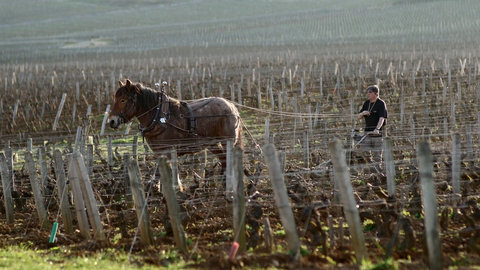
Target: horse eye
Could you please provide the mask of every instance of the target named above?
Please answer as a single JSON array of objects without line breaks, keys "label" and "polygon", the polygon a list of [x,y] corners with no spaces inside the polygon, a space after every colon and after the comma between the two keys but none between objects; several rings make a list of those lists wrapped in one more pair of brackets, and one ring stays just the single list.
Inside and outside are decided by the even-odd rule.
[{"label": "horse eye", "polygon": [[121,99],[121,103],[125,103],[127,101],[125,99]]}]

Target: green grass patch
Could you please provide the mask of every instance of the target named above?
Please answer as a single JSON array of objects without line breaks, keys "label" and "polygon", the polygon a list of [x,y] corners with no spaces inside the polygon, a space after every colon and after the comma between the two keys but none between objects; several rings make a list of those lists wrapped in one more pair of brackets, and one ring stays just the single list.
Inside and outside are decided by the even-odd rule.
[{"label": "green grass patch", "polygon": [[[88,256],[82,256],[74,255],[69,249],[62,247],[55,247],[48,250],[35,250],[23,245],[21,246],[11,246],[0,249],[0,268],[9,269],[107,269],[147,269],[158,268],[158,266],[140,263],[141,258],[134,256],[131,257],[131,261],[129,261],[127,253],[118,251],[111,249],[107,249],[93,253],[88,253]],[[170,269],[182,268],[186,264],[175,251],[165,251],[159,253],[155,261],[163,262],[164,267]]]},{"label": "green grass patch", "polygon": [[285,230],[281,229],[281,230],[274,231],[274,236],[279,237],[277,236],[282,236],[282,237],[286,235],[286,234]]},{"label": "green grass patch", "polygon": [[399,269],[398,263],[396,263],[392,258],[388,258],[386,259],[381,261],[377,263],[374,263],[368,260],[362,262],[360,269],[363,270],[380,270],[395,269]]},{"label": "green grass patch", "polygon": [[119,139],[112,140],[112,144],[132,144],[134,139],[134,136],[126,136],[128,137],[117,138]]},{"label": "green grass patch", "polygon": [[375,223],[374,221],[369,219],[365,219],[363,223],[364,229],[364,231],[372,231],[375,227]]}]

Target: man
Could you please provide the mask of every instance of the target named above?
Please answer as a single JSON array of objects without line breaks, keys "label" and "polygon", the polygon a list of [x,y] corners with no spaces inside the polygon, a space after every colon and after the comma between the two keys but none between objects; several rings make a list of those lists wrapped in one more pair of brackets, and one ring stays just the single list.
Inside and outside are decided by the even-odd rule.
[{"label": "man", "polygon": [[382,159],[383,149],[383,143],[384,127],[386,123],[387,115],[387,107],[385,102],[379,98],[379,89],[377,85],[372,85],[367,88],[367,94],[368,100],[365,101],[359,114],[358,119],[365,118],[365,135],[367,135],[362,143],[360,143],[360,148],[366,155],[366,152],[372,152],[373,161],[380,163]]}]

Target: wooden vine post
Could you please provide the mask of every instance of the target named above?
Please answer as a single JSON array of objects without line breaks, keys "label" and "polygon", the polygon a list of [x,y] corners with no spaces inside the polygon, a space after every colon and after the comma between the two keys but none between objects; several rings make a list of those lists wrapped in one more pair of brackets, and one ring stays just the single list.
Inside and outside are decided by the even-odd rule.
[{"label": "wooden vine post", "polygon": [[7,224],[11,224],[10,225],[14,223],[14,208],[12,196],[12,187],[11,178],[9,177],[8,168],[6,161],[6,157],[5,157],[4,153],[0,153],[0,175],[2,180],[3,194],[5,208]]},{"label": "wooden vine post", "polygon": [[180,218],[179,207],[175,194],[172,181],[172,172],[171,168],[167,162],[166,157],[162,156],[159,160],[159,167],[162,177],[161,181],[165,183],[163,186],[163,192],[166,199],[169,217],[174,236],[175,241],[178,249],[185,255],[187,255],[188,251],[186,243],[186,239],[185,235]]},{"label": "wooden vine post", "polygon": [[42,190],[44,195],[48,195],[47,193],[48,189],[48,174],[47,165],[46,161],[44,157],[45,153],[45,147],[42,146],[38,148],[38,162],[40,166],[40,173],[41,179],[40,181]]},{"label": "wooden vine post", "polygon": [[133,138],[132,147],[132,157],[134,160],[138,160],[138,137],[136,134]]},{"label": "wooden vine post", "polygon": [[418,144],[417,154],[419,165],[422,195],[422,201],[425,214],[424,220],[425,224],[425,232],[427,244],[429,267],[431,269],[443,269],[443,262],[440,236],[439,233],[439,226],[437,205],[434,181],[433,180],[433,157],[428,142],[422,142]]},{"label": "wooden vine post", "polygon": [[126,151],[123,155],[123,169],[124,169],[123,173],[125,190],[125,201],[126,201],[128,205],[132,205],[133,200],[132,195],[131,186],[128,171],[128,166],[130,158],[130,154],[127,152]]},{"label": "wooden vine post", "polygon": [[453,193],[458,196],[461,192],[460,180],[461,166],[461,148],[460,135],[458,134],[453,134],[452,137],[452,183]]},{"label": "wooden vine post", "polygon": [[91,178],[93,175],[94,159],[93,154],[94,156],[94,145],[92,144],[88,144],[87,147],[87,151],[86,156],[87,154],[86,162],[88,170],[88,173]]},{"label": "wooden vine post", "polygon": [[135,160],[129,159],[128,164],[128,172],[133,198],[137,216],[139,223],[139,227],[141,242],[143,245],[148,246],[153,244],[153,235],[151,230],[149,212],[148,214],[147,207],[144,192],[143,186],[141,182],[141,177],[137,161]]},{"label": "wooden vine post", "polygon": [[265,243],[265,247],[269,253],[273,251],[272,250],[274,246],[274,241],[273,232],[271,228],[270,222],[268,217],[264,217],[263,221],[264,229],[263,235],[264,237]]},{"label": "wooden vine post", "polygon": [[86,208],[81,189],[78,171],[77,171],[73,154],[69,154],[67,157],[69,163],[68,166],[68,173],[67,177],[71,187],[77,220],[80,232],[82,236],[86,239],[90,239],[90,227],[87,216]]},{"label": "wooden vine post", "polygon": [[37,176],[37,172],[33,156],[31,152],[25,152],[25,160],[30,178],[30,181],[35,201],[35,204],[39,218],[40,226],[46,229],[52,226],[49,224],[46,209],[43,201],[43,197],[39,183],[38,177]]},{"label": "wooden vine post", "polygon": [[336,139],[328,144],[332,158],[332,160],[334,171],[334,177],[340,192],[340,198],[343,205],[344,212],[348,225],[357,261],[357,264],[361,264],[363,260],[367,259],[368,255],[366,250],[362,224],[359,215],[350,180],[350,176],[347,170],[346,158],[341,141]]},{"label": "wooden vine post", "polygon": [[385,138],[383,147],[384,147],[385,158],[384,159],[386,172],[387,182],[387,186],[388,196],[391,198],[395,197],[395,169],[392,145],[390,138]]},{"label": "wooden vine post", "polygon": [[110,105],[111,104],[107,105],[104,115],[104,117],[102,123],[100,134],[100,135],[104,135],[105,128],[107,121],[110,109]]},{"label": "wooden vine post", "polygon": [[244,252],[246,249],[246,233],[245,216],[246,212],[245,201],[244,185],[243,162],[243,151],[240,147],[235,147],[233,153],[234,157],[233,176],[232,178],[233,182],[233,217],[234,237],[234,241],[239,244],[239,251]]},{"label": "wooden vine post", "polygon": [[309,163],[310,158],[309,141],[309,137],[307,132],[305,130],[303,134],[303,138],[304,156],[304,163],[303,161],[304,168],[309,168],[310,166],[310,161]]},{"label": "wooden vine post", "polygon": [[58,110],[57,109],[57,113],[52,129],[53,131],[57,131],[56,130],[61,113],[63,109],[64,104],[66,99],[67,94],[63,92],[60,104]]},{"label": "wooden vine post", "polygon": [[73,233],[73,229],[72,216],[70,209],[70,204],[68,198],[67,185],[66,187],[65,182],[66,176],[65,178],[64,164],[62,156],[60,150],[56,149],[54,152],[54,164],[56,180],[57,187],[59,200],[59,206],[61,210],[62,218],[65,230],[65,232],[69,234]]},{"label": "wooden vine post", "polygon": [[73,156],[78,175],[79,173],[80,186],[82,191],[83,197],[86,203],[88,215],[92,227],[94,231],[94,238],[101,241],[106,239],[97,205],[95,197],[89,178],[87,169],[84,163],[84,159],[80,152],[74,152]]},{"label": "wooden vine post", "polygon": [[227,140],[226,155],[226,168],[225,172],[226,186],[226,196],[227,200],[231,201],[233,194],[233,179],[232,181],[233,175],[233,144],[232,140]]},{"label": "wooden vine post", "polygon": [[9,182],[10,182],[12,186],[12,190],[16,190],[14,172],[14,153],[12,148],[8,146],[4,150],[6,159],[6,163],[8,170],[8,177],[10,178]]},{"label": "wooden vine post", "polygon": [[107,160],[110,171],[114,165],[113,154],[112,138],[113,137],[109,136],[107,138]]},{"label": "wooden vine post", "polygon": [[184,192],[183,191],[183,186],[179,176],[178,169],[178,159],[177,152],[175,148],[173,148],[170,152],[171,159],[172,179],[172,184],[174,189],[177,190]]},{"label": "wooden vine post", "polygon": [[301,246],[297,231],[293,214],[288,197],[286,188],[279,160],[274,147],[273,144],[268,144],[263,147],[265,158],[268,165],[269,176],[272,183],[276,205],[279,211],[281,222],[285,230],[288,244],[288,248],[295,261],[299,259],[300,246]]}]

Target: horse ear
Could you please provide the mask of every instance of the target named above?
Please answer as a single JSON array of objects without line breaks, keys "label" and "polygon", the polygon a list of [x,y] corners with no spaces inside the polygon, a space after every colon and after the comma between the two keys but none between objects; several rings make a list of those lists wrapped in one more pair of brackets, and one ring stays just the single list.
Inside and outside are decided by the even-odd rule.
[{"label": "horse ear", "polygon": [[[125,87],[128,93],[129,92],[137,91],[139,91],[135,89],[136,88],[128,78],[126,81]],[[133,86],[134,89],[133,90],[132,87]]]},{"label": "horse ear", "polygon": [[124,86],[123,82],[119,80],[118,83],[119,83],[119,87],[123,87]]}]

